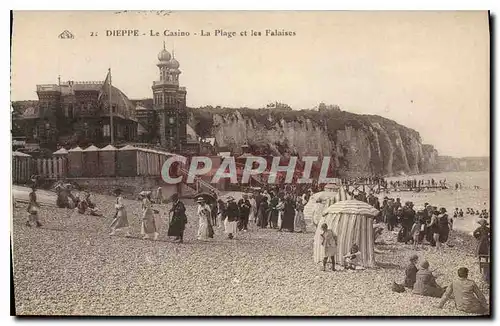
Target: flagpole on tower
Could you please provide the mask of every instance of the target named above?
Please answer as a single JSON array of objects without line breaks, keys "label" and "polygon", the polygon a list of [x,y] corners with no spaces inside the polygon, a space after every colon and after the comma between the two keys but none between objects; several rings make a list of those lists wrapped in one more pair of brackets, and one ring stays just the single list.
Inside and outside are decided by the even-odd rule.
[{"label": "flagpole on tower", "polygon": [[108,69],[109,83],[109,94],[108,98],[109,102],[110,118],[110,135],[111,141],[110,139],[111,145],[114,145],[114,134],[113,117],[112,100],[111,102],[112,92],[112,85],[111,72],[111,68]]}]

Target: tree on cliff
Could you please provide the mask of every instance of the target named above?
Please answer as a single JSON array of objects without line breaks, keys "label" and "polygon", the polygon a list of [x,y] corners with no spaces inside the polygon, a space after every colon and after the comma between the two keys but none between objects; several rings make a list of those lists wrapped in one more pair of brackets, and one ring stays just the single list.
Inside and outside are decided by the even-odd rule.
[{"label": "tree on cliff", "polygon": [[321,112],[333,111],[340,112],[341,110],[339,106],[337,105],[326,105],[325,103],[321,102],[318,106],[318,111]]},{"label": "tree on cliff", "polygon": [[277,102],[270,103],[266,105],[266,108],[271,109],[291,110],[293,109],[287,104],[279,102],[275,101]]}]

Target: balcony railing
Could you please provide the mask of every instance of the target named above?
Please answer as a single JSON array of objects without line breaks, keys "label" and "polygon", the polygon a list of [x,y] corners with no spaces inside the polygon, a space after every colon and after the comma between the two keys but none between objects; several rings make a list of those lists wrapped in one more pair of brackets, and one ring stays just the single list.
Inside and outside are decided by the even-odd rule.
[{"label": "balcony railing", "polygon": [[52,91],[60,91],[60,86],[55,84],[43,84],[41,85],[37,85],[37,92]]},{"label": "balcony railing", "polygon": [[164,80],[166,81],[153,81],[153,86],[170,85],[178,86],[179,84],[179,82],[177,81],[168,81]]}]

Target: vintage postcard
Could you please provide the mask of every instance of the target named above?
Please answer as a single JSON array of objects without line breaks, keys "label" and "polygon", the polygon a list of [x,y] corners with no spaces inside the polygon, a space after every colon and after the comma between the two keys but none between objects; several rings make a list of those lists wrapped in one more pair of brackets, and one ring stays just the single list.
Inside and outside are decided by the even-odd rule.
[{"label": "vintage postcard", "polygon": [[160,11],[13,11],[11,71],[12,262],[15,315],[168,316],[452,316],[483,318],[490,315],[490,19],[487,11],[372,11]]}]

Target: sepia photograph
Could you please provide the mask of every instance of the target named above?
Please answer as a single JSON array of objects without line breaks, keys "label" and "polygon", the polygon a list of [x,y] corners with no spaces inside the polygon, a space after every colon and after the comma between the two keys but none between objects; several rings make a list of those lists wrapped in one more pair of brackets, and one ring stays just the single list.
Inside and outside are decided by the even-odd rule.
[{"label": "sepia photograph", "polygon": [[491,317],[490,234],[490,49],[491,17],[488,11],[192,11],[161,10],[61,11],[15,11],[11,11],[10,130],[10,231],[13,316],[226,316],[451,317],[478,320]]}]

